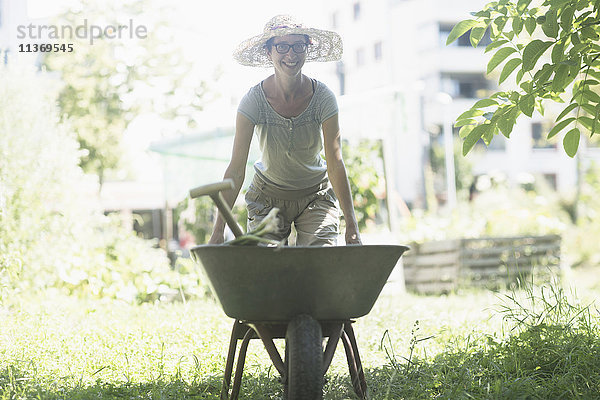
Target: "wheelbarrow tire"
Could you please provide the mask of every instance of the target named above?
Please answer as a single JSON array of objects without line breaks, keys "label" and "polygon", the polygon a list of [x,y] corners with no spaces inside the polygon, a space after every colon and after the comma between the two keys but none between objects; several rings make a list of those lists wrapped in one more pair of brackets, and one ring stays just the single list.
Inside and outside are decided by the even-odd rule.
[{"label": "wheelbarrow tire", "polygon": [[323,393],[323,366],[322,333],[320,323],[308,315],[299,315],[292,320],[288,325],[286,333],[286,365],[288,374],[285,389],[285,398],[288,400],[318,400],[322,399]]}]

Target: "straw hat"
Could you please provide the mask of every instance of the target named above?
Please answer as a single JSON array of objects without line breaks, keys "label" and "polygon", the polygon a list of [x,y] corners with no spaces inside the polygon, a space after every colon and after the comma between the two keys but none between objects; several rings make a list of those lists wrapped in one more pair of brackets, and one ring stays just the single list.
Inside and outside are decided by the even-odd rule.
[{"label": "straw hat", "polygon": [[269,20],[265,26],[262,34],[255,36],[240,43],[234,52],[233,56],[236,61],[243,65],[259,67],[267,67],[272,66],[272,62],[267,53],[265,45],[268,40],[275,37],[293,34],[300,34],[309,36],[311,43],[307,51],[306,61],[335,61],[341,58],[343,50],[343,45],[341,37],[335,32],[313,28],[307,28],[300,22],[288,15],[277,15]]}]

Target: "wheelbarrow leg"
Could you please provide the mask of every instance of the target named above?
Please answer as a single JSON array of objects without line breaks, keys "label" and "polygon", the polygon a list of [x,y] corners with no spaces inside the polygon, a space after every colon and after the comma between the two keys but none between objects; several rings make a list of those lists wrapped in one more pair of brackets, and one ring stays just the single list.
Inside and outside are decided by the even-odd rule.
[{"label": "wheelbarrow leg", "polygon": [[240,354],[239,354],[234,377],[234,382],[232,387],[230,400],[237,400],[241,386],[242,377],[246,354],[249,342],[255,334],[252,329],[248,329],[245,334],[240,347]]},{"label": "wheelbarrow leg", "polygon": [[[241,381],[241,373],[243,369],[248,342],[252,336],[252,330],[247,326],[236,320],[233,325],[229,348],[224,375],[220,397],[221,400],[230,400],[229,393],[237,344],[238,339],[243,338],[242,346],[238,359],[238,364],[236,368],[236,375],[234,381],[234,385],[232,389],[232,395],[231,399],[237,398]],[[239,371],[239,381],[236,388],[236,381],[238,381],[238,369]]]},{"label": "wheelbarrow leg", "polygon": [[359,354],[354,332],[351,326],[351,322],[344,323],[344,330],[342,333],[342,339],[344,346],[348,363],[349,371],[353,387],[355,392],[360,399],[365,400],[367,399],[367,387],[363,369]]}]

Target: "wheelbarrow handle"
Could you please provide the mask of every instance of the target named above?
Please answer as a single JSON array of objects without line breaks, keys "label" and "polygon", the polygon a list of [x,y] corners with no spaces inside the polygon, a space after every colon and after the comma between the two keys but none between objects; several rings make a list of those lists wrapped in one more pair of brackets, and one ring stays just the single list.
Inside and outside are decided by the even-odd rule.
[{"label": "wheelbarrow handle", "polygon": [[196,198],[204,195],[208,195],[212,196],[224,190],[230,190],[234,188],[234,183],[232,179],[226,179],[221,182],[214,183],[201,186],[191,189],[189,193],[191,198]]},{"label": "wheelbarrow handle", "polygon": [[236,237],[242,236],[243,232],[236,220],[229,206],[223,197],[221,191],[226,190],[230,190],[234,188],[233,180],[229,179],[226,179],[221,182],[200,186],[190,190],[189,194],[192,199],[205,195],[209,195],[215,203],[229,227]]}]

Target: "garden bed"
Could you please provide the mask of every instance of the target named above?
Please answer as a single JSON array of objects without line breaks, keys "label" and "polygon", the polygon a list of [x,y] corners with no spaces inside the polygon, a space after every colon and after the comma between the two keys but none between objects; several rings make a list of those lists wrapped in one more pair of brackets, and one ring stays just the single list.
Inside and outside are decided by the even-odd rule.
[{"label": "garden bed", "polygon": [[522,278],[534,277],[545,279],[560,269],[561,235],[541,236],[498,237],[436,241],[410,245],[411,250],[403,258],[405,284],[408,291],[431,294],[450,292],[460,288],[475,287],[497,288],[504,287]]}]

